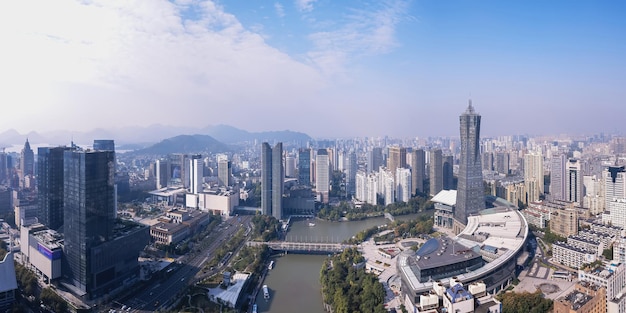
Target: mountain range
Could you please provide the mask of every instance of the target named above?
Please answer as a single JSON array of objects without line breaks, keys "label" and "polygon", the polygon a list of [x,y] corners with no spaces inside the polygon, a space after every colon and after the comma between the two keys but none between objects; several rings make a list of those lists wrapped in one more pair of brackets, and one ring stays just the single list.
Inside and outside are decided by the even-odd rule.
[{"label": "mountain range", "polygon": [[72,141],[79,144],[90,144],[95,139],[114,139],[117,146],[126,145],[140,145],[145,147],[163,140],[181,135],[207,135],[224,144],[235,144],[254,141],[260,142],[267,141],[274,141],[291,142],[296,141],[305,142],[311,140],[310,136],[304,133],[287,130],[279,131],[251,132],[226,125],[213,125],[200,128],[174,126],[156,124],[145,127],[138,126],[106,129],[99,128],[84,132],[61,130],[38,133],[32,132],[21,134],[13,129],[0,133],[0,147],[6,147],[23,144],[27,138],[32,144],[67,145]]}]

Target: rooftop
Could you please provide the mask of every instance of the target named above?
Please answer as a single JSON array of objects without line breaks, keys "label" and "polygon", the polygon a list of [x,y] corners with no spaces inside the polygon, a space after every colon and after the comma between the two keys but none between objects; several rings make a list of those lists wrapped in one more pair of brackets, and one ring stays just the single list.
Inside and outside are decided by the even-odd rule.
[{"label": "rooftop", "polygon": [[442,190],[430,200],[433,202],[441,203],[450,206],[455,206],[456,202],[457,192],[456,190]]}]

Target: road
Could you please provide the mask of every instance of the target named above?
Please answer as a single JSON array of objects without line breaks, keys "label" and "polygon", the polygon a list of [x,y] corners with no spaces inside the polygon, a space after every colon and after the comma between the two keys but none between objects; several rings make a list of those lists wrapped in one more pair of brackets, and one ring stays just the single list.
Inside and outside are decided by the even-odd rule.
[{"label": "road", "polygon": [[[129,312],[150,312],[166,307],[174,302],[180,297],[180,293],[189,285],[195,283],[196,279],[194,279],[202,269],[202,265],[229,239],[240,229],[248,226],[253,216],[243,216],[239,217],[233,217],[223,223],[213,232],[217,235],[212,242],[207,243],[205,238],[204,244],[200,244],[199,252],[195,246],[193,251],[184,256],[180,257],[174,269],[168,278],[150,287],[139,290],[134,294],[126,298],[127,300],[118,302],[118,309],[123,306],[130,307]],[[220,269],[215,269],[205,274],[212,274]]]}]

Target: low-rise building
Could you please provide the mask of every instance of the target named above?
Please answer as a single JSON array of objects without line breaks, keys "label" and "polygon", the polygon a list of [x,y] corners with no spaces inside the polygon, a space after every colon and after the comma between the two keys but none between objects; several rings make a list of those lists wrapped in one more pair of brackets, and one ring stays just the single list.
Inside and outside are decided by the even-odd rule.
[{"label": "low-rise building", "polygon": [[556,242],[552,244],[553,258],[554,261],[569,267],[576,268],[580,268],[584,264],[588,264],[594,262],[596,259],[596,254],[584,250],[570,245],[564,242]]},{"label": "low-rise building", "polygon": [[603,287],[588,283],[583,282],[576,284],[574,291],[554,301],[553,310],[554,313],[605,313],[607,308],[606,297],[606,291]]}]

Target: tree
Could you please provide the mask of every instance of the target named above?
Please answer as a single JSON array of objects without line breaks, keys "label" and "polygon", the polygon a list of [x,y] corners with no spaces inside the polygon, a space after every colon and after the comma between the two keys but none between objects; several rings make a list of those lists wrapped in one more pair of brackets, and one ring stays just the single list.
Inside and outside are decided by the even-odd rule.
[{"label": "tree", "polygon": [[613,252],[613,248],[612,244],[609,248],[605,249],[604,249],[602,254],[607,260],[611,260],[613,259],[613,255],[614,251]]},{"label": "tree", "polygon": [[525,292],[520,293],[510,292],[505,293],[498,296],[499,299],[502,303],[502,313],[544,313],[552,311],[553,301],[545,298],[539,289],[533,293]]}]

